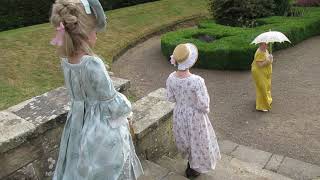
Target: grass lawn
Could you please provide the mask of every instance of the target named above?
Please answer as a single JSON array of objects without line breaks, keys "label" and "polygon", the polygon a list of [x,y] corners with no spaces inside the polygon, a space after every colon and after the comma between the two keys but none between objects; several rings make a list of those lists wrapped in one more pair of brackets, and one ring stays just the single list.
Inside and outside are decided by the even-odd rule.
[{"label": "grass lawn", "polygon": [[[60,62],[55,52],[55,48],[49,45],[49,42],[54,35],[53,28],[48,24],[42,24],[13,30],[0,32],[0,110],[4,109],[35,96],[63,85],[63,79],[60,67]],[[107,12],[108,20],[108,30],[98,36],[98,40],[96,49],[96,53],[105,58],[106,63],[111,63],[114,56],[118,54],[121,50],[145,35],[155,31],[158,29],[180,20],[199,15],[208,15],[207,6],[207,0],[162,0],[156,2],[148,3],[130,7],[109,11]]]}]

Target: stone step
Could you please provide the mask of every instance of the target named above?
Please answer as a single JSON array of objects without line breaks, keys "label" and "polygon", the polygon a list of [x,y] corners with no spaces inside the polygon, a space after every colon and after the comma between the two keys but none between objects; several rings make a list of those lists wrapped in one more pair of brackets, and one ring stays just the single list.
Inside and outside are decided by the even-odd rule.
[{"label": "stone step", "polygon": [[176,173],[172,172],[167,169],[160,166],[152,162],[147,160],[142,160],[144,161],[141,161],[144,171],[145,174],[141,177],[139,177],[139,180],[187,180],[187,178]]},{"label": "stone step", "polygon": [[[218,163],[216,169],[205,174],[203,174],[196,179],[200,180],[290,180],[290,178],[272,172],[250,163],[244,162],[235,158],[222,154],[222,159]],[[163,167],[180,175],[184,175],[187,163],[187,161],[182,159],[178,156],[173,159],[166,156],[164,156],[156,162]]]},{"label": "stone step", "polygon": [[237,143],[227,140],[219,141],[219,146],[222,153],[240,160],[254,165],[267,170],[289,177],[293,179],[304,180],[320,180],[320,166],[312,164],[278,154],[275,154],[261,150],[246,146],[237,144]]}]

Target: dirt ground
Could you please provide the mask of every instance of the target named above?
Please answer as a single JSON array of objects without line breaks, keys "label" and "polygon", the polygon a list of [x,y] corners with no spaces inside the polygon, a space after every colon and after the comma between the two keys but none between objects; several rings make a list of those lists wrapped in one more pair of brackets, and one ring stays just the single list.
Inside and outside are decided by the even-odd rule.
[{"label": "dirt ground", "polygon": [[[274,59],[275,57],[272,87],[273,103],[273,108],[271,112],[267,113],[255,112],[255,95],[254,86],[251,75],[249,71],[221,71],[197,69],[193,69],[192,72],[201,76],[206,80],[206,84],[211,98],[211,110],[210,117],[216,132],[220,139],[227,139],[240,144],[251,146],[255,148],[283,155],[315,164],[320,165],[320,62],[320,36],[318,36],[303,42],[291,48],[274,53]],[[154,90],[165,86],[165,82],[167,77],[174,69],[162,54],[160,44],[160,35],[150,39],[129,50],[113,64],[112,69],[116,76],[131,80],[133,93],[139,98]]]}]

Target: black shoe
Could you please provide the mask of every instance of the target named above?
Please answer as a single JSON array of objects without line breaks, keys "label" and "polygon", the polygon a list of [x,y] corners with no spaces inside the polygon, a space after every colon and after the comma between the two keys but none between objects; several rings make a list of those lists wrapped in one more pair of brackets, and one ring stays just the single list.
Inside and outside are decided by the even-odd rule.
[{"label": "black shoe", "polygon": [[189,178],[195,178],[201,175],[200,174],[200,173],[191,168],[190,169],[190,165],[188,161],[187,169],[185,171],[186,177]]}]

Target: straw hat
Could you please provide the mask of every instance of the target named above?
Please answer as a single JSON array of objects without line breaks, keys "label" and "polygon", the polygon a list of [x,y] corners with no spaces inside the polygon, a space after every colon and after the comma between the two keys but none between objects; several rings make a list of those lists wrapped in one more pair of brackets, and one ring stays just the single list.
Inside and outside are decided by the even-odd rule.
[{"label": "straw hat", "polygon": [[185,43],[187,44],[181,44],[177,46],[174,50],[173,54],[171,57],[173,62],[171,63],[175,65],[175,61],[178,65],[178,70],[186,70],[191,68],[196,62],[198,58],[198,50],[196,46],[194,44],[190,43]]}]

